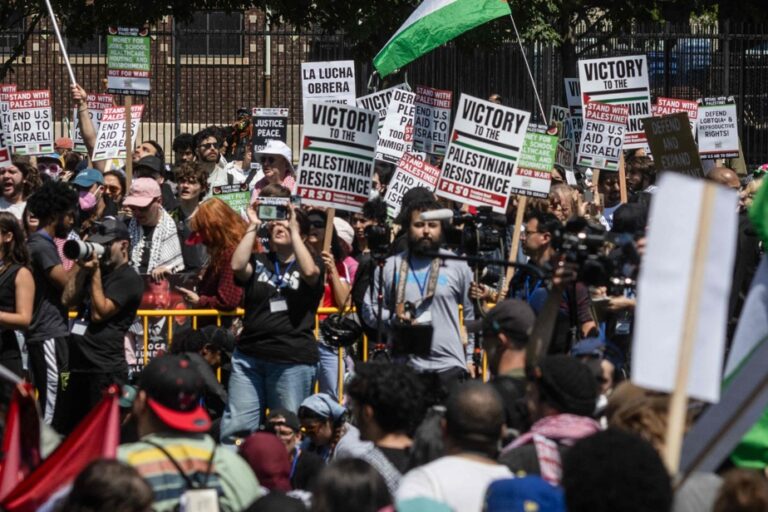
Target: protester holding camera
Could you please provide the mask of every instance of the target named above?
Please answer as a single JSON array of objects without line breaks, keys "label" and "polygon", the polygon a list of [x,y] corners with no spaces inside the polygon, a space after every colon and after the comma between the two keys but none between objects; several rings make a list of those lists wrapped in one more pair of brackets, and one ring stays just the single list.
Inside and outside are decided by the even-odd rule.
[{"label": "protester holding camera", "polygon": [[31,323],[35,293],[35,282],[29,269],[30,259],[24,240],[24,235],[17,218],[11,212],[0,212],[0,363],[20,377],[23,377],[23,366],[17,331],[25,331]]},{"label": "protester holding camera", "polygon": [[254,254],[257,232],[262,223],[253,205],[247,209],[249,225],[233,255],[231,263],[236,281],[245,288],[245,305],[244,328],[232,358],[232,372],[229,385],[230,399],[222,420],[222,441],[229,442],[233,434],[244,431],[255,431],[262,422],[265,410],[280,407],[295,410],[310,393],[315,376],[315,366],[318,361],[318,349],[314,334],[315,314],[323,294],[324,282],[323,262],[312,255],[305,243],[309,230],[309,223],[304,213],[288,202],[288,219],[268,221],[270,252]]},{"label": "protester holding camera", "polygon": [[70,348],[70,380],[57,406],[54,427],[61,433],[68,434],[78,423],[102,398],[104,390],[113,384],[123,385],[127,382],[128,369],[124,353],[124,336],[134,319],[142,297],[144,286],[142,279],[130,264],[130,233],[122,222],[115,219],[108,219],[96,226],[96,233],[91,235],[87,242],[69,241],[65,244],[65,253],[77,261],[63,292],[62,301],[67,308],[78,308],[78,316],[71,329]]},{"label": "protester holding camera", "polygon": [[[465,320],[473,320],[474,312],[468,295],[473,273],[464,261],[441,260],[440,255],[453,255],[440,247],[444,240],[444,221],[423,219],[422,214],[441,209],[441,205],[433,200],[412,202],[403,215],[403,229],[407,234],[407,250],[387,259],[383,269],[384,302],[380,318],[387,328],[395,353],[408,354],[409,364],[418,371],[436,373],[445,387],[465,379],[469,373],[471,354],[464,341],[466,334],[459,323],[458,306],[463,306]],[[378,270],[372,284],[373,293],[365,295],[363,306],[363,320],[373,329],[377,324],[377,298],[379,291]],[[431,344],[419,347],[414,344],[419,341]]]}]

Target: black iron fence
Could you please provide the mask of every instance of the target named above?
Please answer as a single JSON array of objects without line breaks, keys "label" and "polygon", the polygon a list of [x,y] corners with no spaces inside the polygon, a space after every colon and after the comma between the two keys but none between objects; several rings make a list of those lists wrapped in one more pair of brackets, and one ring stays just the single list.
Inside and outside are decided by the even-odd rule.
[{"label": "black iron fence", "polygon": [[[351,58],[354,49],[346,36],[280,29],[267,32],[262,21],[224,30],[196,28],[179,29],[169,20],[152,32],[152,95],[134,101],[146,103],[141,136],[158,140],[169,148],[171,139],[181,131],[191,132],[209,124],[231,123],[238,107],[272,106],[290,108],[293,127],[292,142],[298,150],[301,119],[300,62]],[[768,79],[768,27],[737,26],[725,24],[693,25],[638,25],[630,32],[614,37],[582,56],[591,57],[645,53],[648,57],[653,95],[692,99],[706,96],[735,95],[738,104],[741,141],[748,164],[768,162],[768,97],[764,85]],[[526,74],[520,49],[515,41],[506,41],[489,50],[462,50],[449,43],[406,67],[401,77],[411,85],[422,84],[485,97],[492,93],[501,94],[506,104],[533,112],[535,121],[540,121],[532,86]],[[32,34],[23,56],[4,81],[17,83],[21,89],[51,89],[57,122],[72,117],[67,74],[51,32],[43,28]],[[564,105],[564,64],[558,48],[548,43],[526,43],[524,47],[546,111],[554,104]],[[76,76],[89,92],[103,92],[106,63],[104,41],[97,38],[85,45],[69,45]],[[372,68],[371,63],[357,60],[357,95],[366,93]],[[600,35],[581,37],[576,50],[592,45]],[[66,132],[66,123],[59,123],[57,136]],[[4,40],[17,40],[6,32]]]}]

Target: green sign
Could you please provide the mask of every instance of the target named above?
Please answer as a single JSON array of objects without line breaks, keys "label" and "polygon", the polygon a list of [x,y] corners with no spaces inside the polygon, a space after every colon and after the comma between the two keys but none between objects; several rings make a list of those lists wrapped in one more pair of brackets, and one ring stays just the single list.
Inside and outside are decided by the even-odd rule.
[{"label": "green sign", "polygon": [[250,204],[251,192],[245,183],[241,185],[226,185],[213,187],[212,192],[213,197],[222,200],[236,212],[239,214],[244,214]]},{"label": "green sign", "polygon": [[108,93],[118,94],[148,95],[150,89],[151,55],[149,37],[137,29],[123,28],[111,28],[110,33],[107,37],[107,59]]},{"label": "green sign", "polygon": [[558,140],[555,136],[540,133],[528,132],[525,137],[518,165],[521,168],[550,172],[554,166]]}]

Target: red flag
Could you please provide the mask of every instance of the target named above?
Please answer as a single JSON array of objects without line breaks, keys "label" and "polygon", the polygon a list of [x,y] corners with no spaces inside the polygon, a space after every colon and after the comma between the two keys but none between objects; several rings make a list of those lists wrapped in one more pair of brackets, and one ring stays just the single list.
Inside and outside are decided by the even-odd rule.
[{"label": "red flag", "polygon": [[8,495],[2,501],[1,506],[10,512],[32,512],[45,503],[56,492],[72,482],[77,475],[92,461],[102,458],[115,458],[119,441],[120,420],[118,402],[119,396],[117,386],[112,386],[100,404],[96,406],[66,439],[58,446],[56,450]]},{"label": "red flag", "polygon": [[4,499],[12,490],[40,464],[40,422],[32,385],[28,383],[20,383],[14,390],[8,409],[2,447],[4,456],[0,470],[0,500]]}]

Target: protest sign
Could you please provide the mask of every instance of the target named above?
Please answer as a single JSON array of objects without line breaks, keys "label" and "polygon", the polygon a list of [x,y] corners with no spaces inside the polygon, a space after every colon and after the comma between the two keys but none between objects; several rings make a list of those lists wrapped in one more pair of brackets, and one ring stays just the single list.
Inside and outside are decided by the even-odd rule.
[{"label": "protest sign", "polygon": [[558,144],[555,159],[555,163],[563,168],[567,171],[572,171],[575,155],[575,149],[573,123],[569,109],[552,105],[550,120],[557,127],[558,139]]},{"label": "protest sign", "polygon": [[269,140],[276,140],[286,142],[287,137],[289,108],[252,108],[252,125],[253,129],[252,133],[253,153],[263,150]]},{"label": "protest sign", "polygon": [[443,90],[422,86],[416,86],[416,93],[414,131],[414,141],[413,146],[414,150],[428,153],[444,155],[448,144],[448,133],[449,133],[453,93],[449,90]]},{"label": "protest sign", "polygon": [[368,199],[373,171],[374,153],[377,139],[378,113],[350,106],[310,101],[305,103],[303,141],[297,183],[297,193],[302,199],[302,204],[341,209],[358,213]]},{"label": "protest sign", "polygon": [[225,185],[212,187],[211,192],[213,197],[220,199],[236,212],[241,215],[245,213],[250,204],[251,192],[246,182],[241,184]]},{"label": "protest sign", "polygon": [[662,97],[658,97],[656,103],[653,107],[653,111],[654,115],[659,117],[676,113],[683,112],[687,113],[688,117],[692,124],[694,124],[698,117],[698,102],[693,100],[686,100]]},{"label": "protest sign", "polygon": [[448,149],[443,166],[443,172],[437,188],[437,195],[475,206],[491,206],[497,213],[505,213],[510,195],[514,192],[512,183],[519,183],[520,178],[515,173],[519,156],[530,118],[530,113],[497,104],[467,95],[462,93]]},{"label": "protest sign", "polygon": [[397,167],[387,188],[385,196],[385,201],[388,207],[388,213],[390,217],[394,218],[398,216],[401,206],[402,198],[405,193],[413,188],[422,187],[434,192],[438,182],[441,172],[439,168],[431,165],[420,158],[410,153],[405,153],[398,163]]},{"label": "protest sign", "polygon": [[396,164],[404,154],[412,150],[413,140],[413,127],[415,110],[414,103],[416,94],[403,90],[396,90],[393,94],[387,109],[387,114],[380,133],[376,149],[376,159]]},{"label": "protest sign", "polygon": [[628,116],[628,108],[623,105],[615,105],[592,102],[585,105],[584,113],[585,125],[580,144],[577,165],[612,171],[618,171],[626,129]]},{"label": "protest sign", "polygon": [[[114,99],[112,95],[108,94],[103,94],[95,95],[89,94],[87,97],[88,109],[88,113],[92,122],[94,130],[97,134],[104,109],[114,106]],[[76,107],[73,111],[73,122],[71,130],[71,138],[73,139],[75,152],[83,153],[87,152],[80,128],[79,116]]]},{"label": "protest sign", "polygon": [[551,173],[555,160],[555,156],[558,146],[558,136],[529,131],[525,136],[523,144],[512,185],[512,193],[534,197],[547,198],[551,183]]},{"label": "protest sign", "polygon": [[634,149],[646,147],[645,133],[641,123],[641,119],[652,116],[647,61],[646,55],[638,55],[586,60],[579,60],[579,74],[582,97],[582,103],[598,102],[614,105],[627,105],[629,115],[624,145],[624,149]]},{"label": "protest sign", "polygon": [[9,130],[11,134],[10,143],[12,155],[37,155],[53,153],[53,116],[50,101],[50,92],[46,90],[33,90],[31,91],[18,91],[9,93],[8,98],[10,118]]},{"label": "protest sign", "polygon": [[354,61],[329,61],[325,62],[305,62],[301,64],[302,80],[302,97],[306,109],[308,101],[339,103],[354,106],[356,97],[355,72]]},{"label": "protest sign", "polygon": [[151,62],[150,39],[146,29],[123,27],[110,27],[107,37],[107,91],[112,94],[131,95],[149,95],[150,90]]},{"label": "protest sign", "polygon": [[[95,161],[115,159],[125,159],[127,154],[125,141],[126,137],[126,112],[124,107],[110,107],[104,109],[97,137],[92,160]],[[143,111],[144,105],[133,105],[131,108],[131,133],[132,139],[131,147],[135,146],[138,129]]]},{"label": "protest sign", "polygon": [[686,112],[681,112],[674,114],[658,117],[647,118],[643,120],[648,142],[657,171],[672,171],[693,176],[704,177],[697,147],[690,129],[690,123]]},{"label": "protest sign", "polygon": [[583,111],[581,89],[578,78],[564,78],[567,103],[570,114],[570,122],[575,152],[579,145],[583,128]]},{"label": "protest sign", "polygon": [[[669,393],[675,388],[683,336],[693,334],[693,347],[690,376],[684,386],[689,396],[709,402],[717,402],[720,394],[728,311],[728,304],[732,273],[722,270],[733,268],[737,225],[737,196],[734,191],[697,179],[673,173],[663,173],[651,207],[647,244],[638,284],[636,322],[633,345],[632,382],[640,386]],[[694,281],[694,268],[701,264],[701,275]],[[693,294],[699,305],[692,311],[687,311],[693,302]],[[691,329],[683,330],[687,320],[693,321]],[[698,294],[691,293],[695,282],[699,288]],[[709,223],[704,223],[704,214],[709,215]]]},{"label": "protest sign", "polygon": [[697,129],[700,154],[701,158],[710,160],[726,158],[735,158],[739,156],[739,143],[737,121],[737,112],[734,97],[720,98],[706,98],[699,101]]},{"label": "protest sign", "polygon": [[9,147],[11,143],[10,124],[11,119],[10,114],[10,107],[8,103],[8,95],[13,92],[16,92],[17,88],[16,84],[0,84],[0,121],[2,124],[2,129],[0,129],[0,134],[4,139],[4,143],[6,147]]},{"label": "protest sign", "polygon": [[357,98],[356,103],[357,107],[372,111],[376,111],[379,115],[379,132],[380,134],[386,115],[388,106],[394,92],[394,91],[402,89],[403,90],[410,91],[410,87],[405,83],[368,95]]}]

